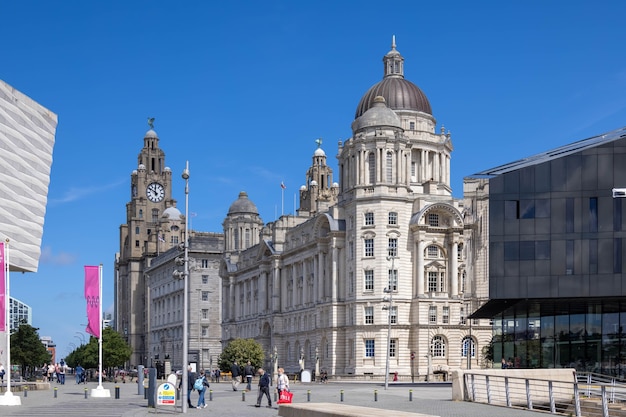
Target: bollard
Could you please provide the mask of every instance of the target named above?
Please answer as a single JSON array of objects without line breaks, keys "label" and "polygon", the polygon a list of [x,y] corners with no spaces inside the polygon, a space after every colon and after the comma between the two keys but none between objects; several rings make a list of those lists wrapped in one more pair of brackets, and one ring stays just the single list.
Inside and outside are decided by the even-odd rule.
[{"label": "bollard", "polygon": [[310,402],[311,392],[310,390],[307,390],[307,401]]},{"label": "bollard", "polygon": [[277,391],[274,391],[274,402],[277,402],[278,400],[278,395]]},{"label": "bollard", "polygon": [[120,388],[119,386],[115,386],[115,399],[119,399],[120,397]]},{"label": "bollard", "polygon": [[54,398],[57,398],[57,393],[58,389],[56,386],[54,389]]},{"label": "bollard", "polygon": [[84,388],[84,398],[87,399],[88,397],[88,389],[86,388]]},{"label": "bollard", "polygon": [[409,401],[412,401],[413,397],[413,390],[411,390],[413,389],[409,390]]},{"label": "bollard", "polygon": [[209,401],[213,401],[213,391],[211,390],[209,390]]},{"label": "bollard", "polygon": [[344,400],[344,390],[341,390],[340,393],[340,401],[343,402]]},{"label": "bollard", "polygon": [[378,401],[378,391],[376,390],[374,390],[374,401]]},{"label": "bollard", "polygon": [[242,391],[242,401],[246,402],[245,401],[245,391],[246,390]]},{"label": "bollard", "polygon": [[28,386],[24,386],[24,397],[27,397],[28,395]]}]

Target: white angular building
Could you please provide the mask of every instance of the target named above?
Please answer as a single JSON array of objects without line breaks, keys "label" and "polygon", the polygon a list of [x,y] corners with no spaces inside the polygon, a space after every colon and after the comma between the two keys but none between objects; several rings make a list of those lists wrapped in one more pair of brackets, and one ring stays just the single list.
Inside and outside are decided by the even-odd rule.
[{"label": "white angular building", "polygon": [[394,38],[391,51],[383,57],[384,77],[364,94],[358,105],[352,127],[353,136],[338,146],[339,183],[333,182],[332,171],[321,148],[316,149],[300,190],[300,205],[296,216],[285,216],[264,226],[254,204],[243,191],[232,205],[224,222],[225,256],[220,270],[223,292],[223,344],[237,338],[254,338],[262,344],[268,355],[266,367],[275,361],[289,372],[297,372],[303,367],[318,372],[325,370],[330,377],[384,378],[386,369],[404,379],[422,380],[443,377],[453,368],[484,365],[480,351],[492,338],[488,320],[471,322],[465,319],[478,305],[477,294],[484,294],[486,283],[475,283],[465,270],[464,213],[461,201],[453,198],[450,185],[451,137],[442,127],[438,133],[428,98],[417,86],[404,78],[404,58],[396,49]]}]

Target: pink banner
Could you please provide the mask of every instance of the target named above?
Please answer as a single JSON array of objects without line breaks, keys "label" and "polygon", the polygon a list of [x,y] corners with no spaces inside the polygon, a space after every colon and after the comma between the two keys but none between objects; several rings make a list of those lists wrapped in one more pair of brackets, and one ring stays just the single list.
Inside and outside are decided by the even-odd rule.
[{"label": "pink banner", "polygon": [[0,313],[0,331],[6,332],[6,311],[7,307],[6,302],[6,285],[5,250],[4,242],[0,242]]},{"label": "pink banner", "polygon": [[99,266],[85,266],[85,287],[84,291],[87,304],[87,313],[88,323],[85,331],[97,338],[100,338],[100,293],[99,270]]}]

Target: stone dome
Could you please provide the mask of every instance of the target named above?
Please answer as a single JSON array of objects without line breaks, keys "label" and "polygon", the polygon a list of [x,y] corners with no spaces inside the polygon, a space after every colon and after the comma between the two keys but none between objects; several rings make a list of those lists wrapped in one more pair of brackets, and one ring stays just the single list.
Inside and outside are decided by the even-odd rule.
[{"label": "stone dome", "polygon": [[144,137],[145,138],[157,138],[158,140],[158,136],[156,132],[152,129],[151,129],[147,131]]},{"label": "stone dome", "polygon": [[254,214],[259,215],[258,210],[256,206],[248,197],[247,192],[243,191],[239,193],[238,199],[233,202],[230,207],[228,211],[228,215],[235,214],[239,214],[243,213]]},{"label": "stone dome", "polygon": [[432,110],[429,102],[426,96],[422,90],[414,84],[404,78],[404,58],[396,49],[394,36],[392,43],[392,50],[384,56],[383,60],[384,64],[384,79],[371,87],[362,97],[357,107],[355,115],[355,119],[361,116],[374,105],[374,99],[378,96],[384,97],[389,108],[393,110],[405,110],[422,112],[427,114],[432,115]]},{"label": "stone dome", "polygon": [[169,207],[163,211],[162,217],[167,218],[174,220],[180,220],[182,215],[180,211],[175,207]]},{"label": "stone dome", "polygon": [[385,98],[381,96],[378,96],[374,99],[372,107],[368,109],[365,113],[354,121],[352,126],[354,133],[365,128],[379,126],[386,126],[398,128],[402,128],[401,121],[397,115],[386,105]]}]

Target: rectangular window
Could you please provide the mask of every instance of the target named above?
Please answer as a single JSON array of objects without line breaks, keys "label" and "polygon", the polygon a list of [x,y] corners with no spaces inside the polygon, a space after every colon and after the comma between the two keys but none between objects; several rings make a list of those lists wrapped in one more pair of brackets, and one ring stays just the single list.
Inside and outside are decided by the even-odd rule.
[{"label": "rectangular window", "polygon": [[437,246],[431,245],[427,247],[427,254],[428,258],[438,258],[439,256],[439,250]]},{"label": "rectangular window", "polygon": [[201,297],[202,301],[208,301],[209,299],[209,291],[202,291],[202,293]]},{"label": "rectangular window", "polygon": [[208,336],[208,326],[202,326],[201,330],[201,334],[203,338],[204,337]]},{"label": "rectangular window", "polygon": [[364,310],[365,316],[365,324],[373,324],[374,322],[374,311],[372,306],[366,306]]},{"label": "rectangular window", "polygon": [[153,209],[151,210],[152,222],[154,223],[158,223],[159,219],[159,209]]},{"label": "rectangular window", "polygon": [[388,272],[389,281],[389,285],[388,287],[390,291],[394,291],[394,292],[398,291],[398,270],[396,269],[391,270],[391,268]]},{"label": "rectangular window", "polygon": [[368,270],[364,271],[364,290],[367,291],[373,291],[374,289],[374,271],[372,270]]},{"label": "rectangular window", "polygon": [[442,320],[443,324],[447,324],[449,323],[450,311],[450,307],[448,306],[443,306],[442,315]]},{"label": "rectangular window", "polygon": [[350,259],[354,259],[354,253],[355,255],[354,248],[354,242],[350,241],[349,244],[349,251]]},{"label": "rectangular window", "polygon": [[598,201],[597,197],[593,197],[589,199],[589,232],[598,232]]},{"label": "rectangular window", "polygon": [[505,219],[509,220],[514,219],[518,219],[519,217],[519,201],[515,200],[508,200],[504,202],[505,206],[504,207],[504,213]]},{"label": "rectangular window", "polygon": [[391,324],[397,324],[398,320],[397,306],[391,306],[390,310],[390,317],[389,317]]},{"label": "rectangular window", "polygon": [[438,275],[436,271],[429,271],[428,274],[428,292],[436,292],[437,290],[437,277]]},{"label": "rectangular window", "polygon": [[398,223],[398,213],[396,212],[389,212],[388,215],[388,224],[391,225],[397,225]]},{"label": "rectangular window", "polygon": [[201,268],[208,268],[208,259],[201,259]]},{"label": "rectangular window", "polygon": [[366,212],[368,213],[364,213],[365,221],[365,225],[374,225],[374,213],[372,212]]},{"label": "rectangular window", "polygon": [[375,357],[375,340],[373,339],[365,339],[365,357],[371,358]]},{"label": "rectangular window", "polygon": [[566,242],[566,254],[565,252],[566,269],[565,274],[568,275],[573,275],[574,273],[574,242],[573,240],[569,240],[567,241]]},{"label": "rectangular window", "polygon": [[464,307],[461,307],[460,310],[460,323],[462,324],[466,324],[465,311]]},{"label": "rectangular window", "polygon": [[349,274],[349,293],[352,294],[354,293],[354,275],[352,271],[350,271]]},{"label": "rectangular window", "polygon": [[365,245],[365,257],[373,257],[374,255],[374,239],[365,239],[364,243]]},{"label": "rectangular window", "polygon": [[201,318],[205,320],[209,318],[209,310],[207,309],[202,309],[202,313]]},{"label": "rectangular window", "polygon": [[429,323],[432,324],[436,324],[437,322],[437,306],[429,306]]},{"label": "rectangular window", "polygon": [[574,198],[567,198],[566,200],[565,215],[566,233],[572,233],[575,231],[574,222],[574,216],[575,212],[574,207]]},{"label": "rectangular window", "polygon": [[397,357],[398,343],[398,339],[390,339],[389,352],[389,356],[390,358],[394,358]]},{"label": "rectangular window", "polygon": [[429,213],[428,216],[428,225],[432,227],[438,227],[439,225],[439,215],[435,213]]},{"label": "rectangular window", "polygon": [[389,238],[388,241],[388,256],[392,257],[396,257],[397,255],[398,239],[396,238]]},{"label": "rectangular window", "polygon": [[520,218],[525,219],[531,219],[535,217],[535,204],[534,200],[521,200],[519,205],[520,209]]},{"label": "rectangular window", "polygon": [[614,198],[613,201],[613,230],[616,231],[621,231],[622,227],[622,198]]},{"label": "rectangular window", "polygon": [[202,284],[208,284],[208,282],[209,276],[207,275],[202,275]]},{"label": "rectangular window", "polygon": [[137,240],[135,242],[135,247],[140,247],[140,243],[139,242],[141,241]]},{"label": "rectangular window", "polygon": [[413,121],[409,122],[409,130],[415,130],[415,123],[416,122]]},{"label": "rectangular window", "polygon": [[538,199],[536,200],[535,201],[535,217],[538,218],[549,218],[551,214],[550,205],[550,200],[548,199]]},{"label": "rectangular window", "polygon": [[622,238],[615,238],[614,241],[614,269],[613,267],[614,273],[622,274]]},{"label": "rectangular window", "polygon": [[597,274],[598,270],[598,243],[597,239],[589,239],[589,274]]}]

